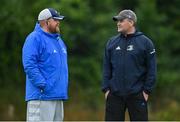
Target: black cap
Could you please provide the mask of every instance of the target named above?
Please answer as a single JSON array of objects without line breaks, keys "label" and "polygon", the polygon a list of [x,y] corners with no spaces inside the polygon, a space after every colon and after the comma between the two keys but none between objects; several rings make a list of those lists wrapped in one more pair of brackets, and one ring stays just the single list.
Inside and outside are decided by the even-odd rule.
[{"label": "black cap", "polygon": [[130,19],[134,21],[136,23],[137,22],[137,18],[135,13],[131,10],[122,10],[118,15],[113,17],[114,22],[115,21],[119,21],[120,19],[120,21],[124,19]]}]

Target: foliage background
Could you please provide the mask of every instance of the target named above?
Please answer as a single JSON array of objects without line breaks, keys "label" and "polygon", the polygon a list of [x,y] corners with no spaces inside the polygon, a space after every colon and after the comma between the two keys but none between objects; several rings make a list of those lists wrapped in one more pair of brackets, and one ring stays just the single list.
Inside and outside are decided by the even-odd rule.
[{"label": "foliage background", "polygon": [[69,57],[69,73],[70,77],[69,92],[70,99],[65,102],[65,120],[103,120],[104,114],[104,96],[101,91],[102,69],[102,60],[104,48],[107,41],[110,37],[117,34],[116,25],[112,20],[112,16],[116,15],[121,9],[132,9],[137,13],[138,19],[138,28],[153,40],[157,51],[158,73],[156,88],[155,89],[149,100],[149,110],[150,120],[180,120],[180,71],[180,22],[180,0],[125,0],[127,1],[119,0],[43,0],[1,0],[0,9],[0,21],[1,25],[0,30],[0,96],[0,120],[25,120],[26,112],[26,104],[24,100],[25,90],[25,74],[24,74],[21,60],[22,48],[26,36],[32,31],[37,20],[38,13],[43,9],[47,7],[51,7],[60,11],[67,18],[61,24],[61,33],[68,47]]}]

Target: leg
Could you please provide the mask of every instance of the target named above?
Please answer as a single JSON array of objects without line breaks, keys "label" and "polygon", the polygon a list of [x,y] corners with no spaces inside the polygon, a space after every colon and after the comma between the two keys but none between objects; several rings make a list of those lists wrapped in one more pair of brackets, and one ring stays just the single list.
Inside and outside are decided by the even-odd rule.
[{"label": "leg", "polygon": [[106,121],[119,121],[117,120],[121,121],[124,121],[125,119],[125,110],[126,108],[125,103],[122,97],[114,96],[113,94],[109,93],[109,94],[106,101],[106,105],[105,118]]},{"label": "leg", "polygon": [[142,92],[139,93],[135,95],[132,95],[128,96],[127,101],[127,106],[131,122],[132,121],[148,121],[148,114],[147,105],[147,101],[145,101],[144,97],[142,93]]},{"label": "leg", "polygon": [[28,101],[27,104],[27,117],[26,118],[27,122],[41,121],[40,120],[40,101],[36,100],[38,101]]},{"label": "leg", "polygon": [[63,121],[64,116],[64,112],[63,101],[57,101],[56,104],[56,109],[54,119],[54,121]]},{"label": "leg", "polygon": [[54,119],[55,112],[56,106],[56,101],[41,101],[40,108],[40,121],[53,121]]}]

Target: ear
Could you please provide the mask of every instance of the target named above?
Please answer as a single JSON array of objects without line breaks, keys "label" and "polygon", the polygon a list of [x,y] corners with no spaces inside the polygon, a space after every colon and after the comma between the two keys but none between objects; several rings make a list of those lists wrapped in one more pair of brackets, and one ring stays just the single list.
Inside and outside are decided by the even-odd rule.
[{"label": "ear", "polygon": [[133,20],[129,20],[129,21],[132,27],[133,25],[134,27],[134,23],[135,24]]},{"label": "ear", "polygon": [[46,25],[48,25],[48,20],[46,20]]}]

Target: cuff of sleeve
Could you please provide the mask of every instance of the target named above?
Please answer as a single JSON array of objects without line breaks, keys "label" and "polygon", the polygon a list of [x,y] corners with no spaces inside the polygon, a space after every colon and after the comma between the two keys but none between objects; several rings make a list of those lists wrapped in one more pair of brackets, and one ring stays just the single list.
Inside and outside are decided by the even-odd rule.
[{"label": "cuff of sleeve", "polygon": [[143,90],[145,93],[149,95],[151,92],[148,90]]},{"label": "cuff of sleeve", "polygon": [[108,92],[109,88],[105,88],[101,90],[104,92],[102,93],[106,93],[107,90]]},{"label": "cuff of sleeve", "polygon": [[42,90],[44,90],[46,86],[46,84],[47,83],[43,82],[39,84],[38,83],[38,87]]}]

